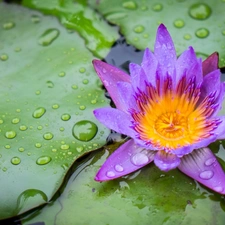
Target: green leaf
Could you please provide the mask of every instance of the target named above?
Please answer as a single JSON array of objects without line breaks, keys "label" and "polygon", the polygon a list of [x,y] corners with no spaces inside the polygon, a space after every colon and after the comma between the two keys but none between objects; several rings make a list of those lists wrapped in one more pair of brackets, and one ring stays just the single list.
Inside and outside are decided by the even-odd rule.
[{"label": "green leaf", "polygon": [[49,201],[60,186],[68,169],[77,158],[104,145],[109,131],[95,119],[92,113],[93,109],[105,106],[109,104],[104,95],[100,82],[93,69],[91,62],[94,56],[86,48],[84,42],[77,33],[67,32],[65,28],[61,26],[55,18],[38,13],[16,5],[7,5],[1,2],[0,7],[0,101],[1,108],[0,113],[0,136],[1,140],[0,153],[0,174],[1,184],[0,207],[0,219],[20,214],[32,208]]},{"label": "green leaf", "polygon": [[149,46],[152,51],[155,40],[155,36],[157,28],[160,23],[164,23],[167,27],[174,41],[178,56],[189,46],[193,46],[198,56],[204,58],[216,51],[218,51],[220,55],[220,67],[225,66],[225,46],[224,42],[225,38],[225,29],[224,16],[225,0],[209,0],[204,3],[200,1],[192,0],[187,1],[183,0],[172,0],[168,1],[162,0],[149,0],[145,1],[131,0],[133,1],[125,0],[103,0],[99,1],[93,0],[89,0],[90,4],[95,8],[111,23],[118,25],[122,34],[125,36],[128,43],[133,45],[139,49],[144,49]]},{"label": "green leaf", "polygon": [[132,174],[122,178],[107,182],[97,183],[93,179],[97,171],[109,154],[117,146],[109,146],[80,164],[71,177],[61,196],[51,205],[44,208],[31,218],[27,217],[22,224],[26,225],[43,221],[47,224],[53,224],[53,220],[57,225],[76,224],[102,225],[107,224],[113,225],[124,224],[130,225],[157,224],[180,224],[184,225],[195,224],[216,224],[221,225],[225,223],[224,212],[225,203],[220,195],[204,188],[188,177],[183,174],[177,169],[166,173],[159,170],[153,163]]},{"label": "green leaf", "polygon": [[75,30],[85,39],[87,48],[93,52],[93,54],[101,58],[104,58],[108,52],[110,47],[111,47],[118,37],[117,31],[108,25],[95,11],[88,7],[85,0],[80,1],[76,2],[73,0],[54,0],[50,1],[34,0],[23,0],[22,3],[25,6],[35,9],[39,10],[49,15],[53,15],[59,18],[62,24],[69,29]]}]

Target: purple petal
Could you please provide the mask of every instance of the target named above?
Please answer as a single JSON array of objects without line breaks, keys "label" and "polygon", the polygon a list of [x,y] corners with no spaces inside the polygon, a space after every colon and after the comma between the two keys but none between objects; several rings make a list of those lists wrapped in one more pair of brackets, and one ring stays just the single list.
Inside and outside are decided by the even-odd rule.
[{"label": "purple petal", "polygon": [[135,131],[130,127],[132,126],[131,119],[132,119],[130,115],[124,112],[114,108],[106,107],[108,108],[101,108],[94,110],[94,114],[97,119],[106,126],[110,129],[111,129],[119,133],[127,135],[131,137],[135,137]]},{"label": "purple petal", "polygon": [[124,82],[118,82],[117,84],[118,90],[120,97],[121,102],[123,102],[124,108],[127,112],[130,108],[135,109],[136,109],[136,106],[134,96],[133,97],[134,92],[132,87],[130,83]]},{"label": "purple petal", "polygon": [[212,92],[217,91],[216,98],[219,95],[220,85],[221,84],[220,79],[221,73],[219,69],[218,69],[211,72],[204,77],[203,82],[201,88],[201,93],[200,98],[201,100],[205,98],[207,96]]},{"label": "purple petal", "polygon": [[206,147],[210,144],[218,139],[217,136],[216,132],[214,135],[213,133],[210,137],[203,139],[202,140],[190,145],[176,149],[172,151],[174,153],[172,154],[176,154],[179,157],[181,157],[190,153],[194,150],[197,149]]},{"label": "purple petal", "polygon": [[156,155],[155,153],[154,161],[155,165],[161,170],[164,171],[168,171],[177,167],[180,163],[180,158],[178,158],[175,154],[167,153],[166,152],[161,150],[162,151],[157,151]]},{"label": "purple petal", "polygon": [[[177,60],[176,65],[176,83],[178,83],[181,78],[185,75],[190,68],[191,67],[193,67],[198,61],[195,54],[194,49],[191,47],[190,47],[185,51],[183,52]],[[191,75],[189,76],[193,76],[193,74],[188,73]],[[187,79],[189,78],[188,76]]]},{"label": "purple petal", "polygon": [[216,134],[218,134],[217,139],[222,139],[220,140],[225,139],[225,116],[220,116],[222,117],[217,117],[222,121],[218,126],[218,127],[215,131]]},{"label": "purple petal", "polygon": [[190,67],[187,71],[187,78],[195,76],[196,85],[202,82],[203,81],[202,68],[202,61],[201,59],[197,59],[195,63],[191,66]]},{"label": "purple petal", "polygon": [[217,52],[216,52],[212,54],[205,60],[204,60],[202,65],[203,69],[203,74],[204,76],[213,71],[217,69],[218,69],[218,62],[219,56]]},{"label": "purple petal", "polygon": [[154,86],[156,86],[156,80],[155,76],[158,65],[158,61],[153,53],[147,48],[146,47],[143,58],[141,65],[144,71],[147,76],[147,78],[148,82],[152,84]]},{"label": "purple petal", "polygon": [[155,44],[154,49],[154,54],[156,57],[159,63],[159,71],[161,72],[162,76],[169,75],[173,77],[174,72],[174,68],[176,60],[176,53],[175,49],[174,44],[170,35],[166,28],[162,23],[158,28]]},{"label": "purple petal", "polygon": [[129,65],[129,69],[131,77],[131,82],[133,87],[136,92],[138,90],[136,89],[145,90],[146,83],[145,83],[147,80],[146,74],[145,73],[141,66],[138,65],[134,63],[130,63]]},{"label": "purple petal", "polygon": [[130,83],[130,76],[125,73],[117,68],[113,66],[103,62],[99,60],[93,60],[93,65],[97,74],[106,88],[110,95],[117,108],[123,110],[125,107],[123,103],[119,97],[119,94],[117,90],[117,83],[118,81],[122,81]]},{"label": "purple petal", "polygon": [[196,180],[211,189],[222,194],[225,194],[225,174],[223,170],[218,162],[216,158],[209,148],[201,148],[203,149],[198,149],[194,151],[190,154],[183,157],[179,166],[178,167],[182,172]]},{"label": "purple petal", "polygon": [[98,172],[95,178],[96,181],[105,181],[110,180],[126,175],[139,169],[146,165],[152,161],[153,161],[154,155],[154,151],[145,150],[145,149],[135,144],[133,139],[131,139],[118,148],[116,151],[111,154],[102,166]]}]

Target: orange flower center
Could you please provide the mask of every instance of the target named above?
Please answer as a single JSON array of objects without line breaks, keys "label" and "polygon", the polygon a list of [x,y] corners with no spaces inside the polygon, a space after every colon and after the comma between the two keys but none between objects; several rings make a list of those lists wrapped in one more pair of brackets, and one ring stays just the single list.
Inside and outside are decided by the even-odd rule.
[{"label": "orange flower center", "polygon": [[147,87],[147,92],[139,94],[137,100],[139,111],[133,113],[132,115],[135,121],[135,130],[138,132],[141,139],[162,150],[171,150],[193,144],[201,140],[210,136],[210,131],[214,130],[218,124],[218,120],[214,119],[208,119],[213,111],[210,105],[212,102],[212,98],[205,98],[201,103],[197,105],[198,99],[199,101],[200,92],[199,88],[193,88],[188,91],[180,89],[173,91],[170,89],[165,88],[163,95],[153,87]]}]

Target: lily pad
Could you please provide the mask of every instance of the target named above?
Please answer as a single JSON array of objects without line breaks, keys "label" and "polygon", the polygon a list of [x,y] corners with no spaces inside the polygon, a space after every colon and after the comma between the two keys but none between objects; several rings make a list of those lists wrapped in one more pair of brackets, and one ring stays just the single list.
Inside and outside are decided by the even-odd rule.
[{"label": "lily pad", "polygon": [[32,208],[49,201],[60,186],[69,168],[77,158],[104,145],[109,131],[95,119],[92,112],[94,108],[109,105],[109,101],[105,97],[100,82],[93,69],[91,63],[93,56],[91,52],[87,50],[83,39],[76,33],[69,32],[59,24],[56,18],[48,16],[44,16],[38,12],[15,5],[8,5],[1,2],[0,7],[0,101],[1,108],[0,115],[0,135],[1,139],[0,154],[0,177],[1,181],[0,210],[0,219],[6,218],[20,214]]},{"label": "lily pad", "polygon": [[120,224],[135,225],[152,224],[180,224],[184,225],[193,224],[216,224],[221,225],[225,223],[224,212],[225,206],[223,198],[218,194],[206,189],[198,184],[193,180],[186,176],[176,169],[166,173],[159,170],[153,163],[130,175],[108,182],[98,183],[92,179],[99,168],[115,147],[116,146],[109,146],[79,164],[71,177],[61,196],[51,205],[45,207],[30,218],[26,217],[22,224],[26,225],[45,221],[46,224],[54,224],[58,225],[75,224],[97,224],[101,225],[106,224],[115,225]]},{"label": "lily pad", "polygon": [[139,49],[144,49],[149,46],[152,50],[155,39],[155,33],[159,24],[164,23],[167,27],[173,39],[178,55],[185,50],[189,46],[193,46],[198,56],[204,59],[213,52],[218,51],[220,55],[220,67],[225,66],[225,46],[224,42],[225,38],[225,21],[224,16],[225,0],[208,0],[207,2],[192,0],[187,1],[181,0],[172,0],[168,1],[160,0],[146,1],[130,0],[116,0],[112,1],[108,0],[103,0],[99,1],[93,0],[89,0],[90,4],[95,8],[111,23],[118,25],[122,34],[125,36],[128,43],[133,45]]},{"label": "lily pad", "polygon": [[102,20],[101,16],[92,9],[87,5],[87,0],[76,1],[72,0],[68,0],[64,1],[60,0],[44,1],[38,0],[23,0],[22,4],[30,8],[36,9],[45,13],[46,14],[53,15],[59,18],[60,22],[69,29],[75,30],[85,39],[86,43],[86,47],[90,50],[97,56],[101,58],[105,57],[109,49],[118,37],[118,32],[107,24],[104,20]]}]

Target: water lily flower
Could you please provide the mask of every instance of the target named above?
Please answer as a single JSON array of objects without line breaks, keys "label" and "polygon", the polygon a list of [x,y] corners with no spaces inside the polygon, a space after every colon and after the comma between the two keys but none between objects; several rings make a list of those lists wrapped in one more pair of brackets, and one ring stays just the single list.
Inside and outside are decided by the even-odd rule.
[{"label": "water lily flower", "polygon": [[221,108],[225,90],[225,83],[220,81],[220,71],[218,68],[218,54],[214,53],[203,62],[201,59],[196,57],[194,50],[191,46],[177,58],[173,41],[165,26],[162,23],[158,28],[153,54],[147,47],[144,53],[143,60],[140,66],[131,62],[129,67],[130,71],[130,76],[124,72],[115,67],[98,60],[93,61],[94,68],[110,95],[115,104],[116,108],[111,107],[96,109],[94,112],[95,117],[108,128],[125,135],[131,138],[110,155],[98,172],[95,178],[96,181],[105,181],[117,178],[125,175],[137,170],[153,161],[158,168],[163,171],[167,171],[176,168],[211,189],[225,195],[225,174],[215,156],[207,146],[218,139],[225,139],[225,116],[218,116],[218,112]]}]

